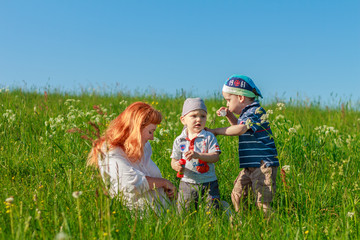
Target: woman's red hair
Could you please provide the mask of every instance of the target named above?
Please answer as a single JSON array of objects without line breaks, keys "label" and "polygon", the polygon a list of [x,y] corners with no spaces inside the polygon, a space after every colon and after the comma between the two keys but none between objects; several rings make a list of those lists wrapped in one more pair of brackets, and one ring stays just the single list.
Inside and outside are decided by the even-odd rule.
[{"label": "woman's red hair", "polygon": [[136,161],[140,160],[144,152],[144,147],[141,140],[141,131],[150,124],[154,124],[157,125],[161,123],[162,119],[161,113],[148,104],[141,102],[135,102],[129,106],[115,119],[111,122],[104,135],[100,138],[94,141],[91,152],[89,154],[87,164],[89,165],[98,166],[98,160],[99,154],[102,154],[101,148],[106,140],[107,148],[111,149],[119,146],[125,153],[130,161]]}]

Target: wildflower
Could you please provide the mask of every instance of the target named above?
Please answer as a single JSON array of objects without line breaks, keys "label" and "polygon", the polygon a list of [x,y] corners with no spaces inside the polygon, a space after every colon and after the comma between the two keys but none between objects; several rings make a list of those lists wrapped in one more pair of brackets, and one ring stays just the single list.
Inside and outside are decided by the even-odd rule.
[{"label": "wildflower", "polygon": [[267,122],[268,121],[269,113],[265,114],[262,114],[260,118],[261,119],[261,123]]},{"label": "wildflower", "polygon": [[157,143],[161,141],[156,137],[154,137],[153,141]]},{"label": "wildflower", "polygon": [[261,109],[261,107],[259,107],[255,110],[255,114],[262,114],[263,112]]},{"label": "wildflower", "polygon": [[12,195],[11,197],[8,198],[4,201],[8,204],[9,204],[13,203],[14,199]]},{"label": "wildflower", "polygon": [[353,217],[355,213],[353,212],[348,212],[347,215],[347,217],[352,218]]},{"label": "wildflower", "polygon": [[296,128],[289,128],[288,130],[290,134],[292,133],[296,133],[297,132]]},{"label": "wildflower", "polygon": [[284,107],[285,109],[285,104],[283,103],[279,103],[281,102],[277,103],[277,110],[281,111]]},{"label": "wildflower", "polygon": [[291,172],[290,171],[290,165],[285,165],[281,168],[287,173]]},{"label": "wildflower", "polygon": [[307,230],[306,229],[305,234],[308,234],[309,232],[309,230]]},{"label": "wildflower", "polygon": [[272,113],[273,115],[273,110],[271,109],[270,108],[267,112],[267,114],[271,115]]},{"label": "wildflower", "polygon": [[64,240],[69,239],[68,235],[63,232],[59,232],[55,237],[56,240]]},{"label": "wildflower", "polygon": [[284,119],[284,116],[280,114],[278,115],[277,115],[275,119],[277,120]]},{"label": "wildflower", "polygon": [[249,130],[253,124],[250,118],[248,118],[245,123],[246,126]]},{"label": "wildflower", "polygon": [[78,199],[81,194],[82,196],[82,191],[76,191],[72,193],[72,196],[77,199],[77,197]]},{"label": "wildflower", "polygon": [[220,122],[221,124],[225,124],[225,121],[227,120],[224,119],[220,120]]}]

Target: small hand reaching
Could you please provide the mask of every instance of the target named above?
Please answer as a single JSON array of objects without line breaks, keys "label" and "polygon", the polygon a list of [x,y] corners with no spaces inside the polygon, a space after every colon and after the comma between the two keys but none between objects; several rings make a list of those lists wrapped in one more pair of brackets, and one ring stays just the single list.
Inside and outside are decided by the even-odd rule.
[{"label": "small hand reaching", "polygon": [[198,153],[192,150],[190,150],[184,153],[184,157],[188,160],[190,160],[194,158],[197,159],[200,157]]}]

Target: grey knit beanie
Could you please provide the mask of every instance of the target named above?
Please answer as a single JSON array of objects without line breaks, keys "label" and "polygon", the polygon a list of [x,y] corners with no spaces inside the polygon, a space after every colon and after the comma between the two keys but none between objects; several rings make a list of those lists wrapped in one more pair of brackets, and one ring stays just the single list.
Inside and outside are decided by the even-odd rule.
[{"label": "grey knit beanie", "polygon": [[184,103],[182,112],[182,116],[184,116],[190,112],[196,110],[204,110],[207,114],[207,109],[204,102],[201,98],[187,98]]}]

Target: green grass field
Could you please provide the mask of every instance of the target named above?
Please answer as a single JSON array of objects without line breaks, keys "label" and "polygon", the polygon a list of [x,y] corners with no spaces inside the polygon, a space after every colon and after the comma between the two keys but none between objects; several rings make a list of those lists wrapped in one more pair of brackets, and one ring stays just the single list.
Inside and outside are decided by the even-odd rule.
[{"label": "green grass field", "polygon": [[[346,102],[336,108],[321,107],[318,103],[295,101],[284,104],[274,102],[263,106],[268,112],[279,155],[280,164],[286,174],[277,174],[277,191],[273,204],[274,215],[266,220],[250,199],[244,203],[244,210],[234,216],[234,223],[230,224],[226,213],[209,214],[203,206],[191,214],[178,215],[171,209],[160,217],[150,211],[145,217],[136,211],[130,212],[120,202],[111,200],[105,195],[96,169],[86,167],[86,159],[91,146],[91,140],[99,134],[95,126],[102,132],[110,121],[134,101],[144,101],[151,104],[163,113],[163,121],[156,131],[156,137],[152,144],[154,161],[159,167],[163,175],[176,185],[180,183],[170,165],[170,154],[173,141],[183,128],[179,119],[185,97],[180,95],[175,97],[154,94],[140,94],[134,97],[126,94],[113,95],[86,93],[76,95],[55,93],[47,94],[17,90],[0,91],[0,183],[1,206],[0,211],[0,239],[279,239],[360,239],[359,213],[360,189],[359,182],[360,112],[352,109]],[[216,168],[223,200],[231,203],[230,195],[234,181],[239,171],[237,153],[237,137],[218,136],[222,154]],[[219,97],[204,99],[208,109],[207,126],[211,128],[227,125],[223,119],[215,116],[215,110],[226,103]],[[82,194],[75,195],[80,190]]]}]

